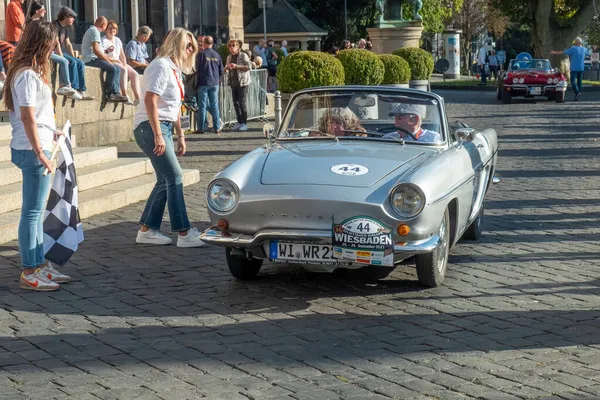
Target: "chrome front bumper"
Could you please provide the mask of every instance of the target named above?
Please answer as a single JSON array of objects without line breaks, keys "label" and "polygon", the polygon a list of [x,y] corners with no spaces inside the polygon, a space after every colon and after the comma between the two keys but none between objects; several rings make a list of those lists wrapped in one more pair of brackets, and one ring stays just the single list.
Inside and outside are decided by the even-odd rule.
[{"label": "chrome front bumper", "polygon": [[[544,95],[548,92],[559,92],[566,91],[568,85],[560,85],[551,85],[539,86],[542,90],[540,95]],[[504,84],[505,88],[509,88],[512,90],[523,91],[528,92],[528,87],[538,86],[534,85],[514,84],[508,85]]]},{"label": "chrome front bumper", "polygon": [[[331,244],[331,230],[282,230],[270,229],[260,231],[253,235],[247,235],[239,233],[223,232],[210,227],[201,233],[200,239],[206,243],[219,246],[251,249],[259,247],[261,244],[269,240],[279,240],[291,242],[311,242],[321,244]],[[438,246],[440,239],[436,234],[429,238],[413,242],[408,242],[404,245],[394,244],[394,253],[402,253],[414,255],[428,253],[433,251]]]}]

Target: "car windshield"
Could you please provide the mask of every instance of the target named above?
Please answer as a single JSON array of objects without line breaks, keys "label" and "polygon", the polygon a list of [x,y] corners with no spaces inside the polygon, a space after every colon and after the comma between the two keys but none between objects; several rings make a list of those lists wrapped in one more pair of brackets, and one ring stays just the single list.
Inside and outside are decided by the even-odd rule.
[{"label": "car windshield", "polygon": [[306,93],[296,97],[290,106],[278,136],[279,139],[315,139],[319,138],[371,140],[408,143],[431,144],[439,144],[445,141],[439,102],[430,95],[420,95],[406,92],[372,91],[351,91]]},{"label": "car windshield", "polygon": [[518,70],[525,70],[529,69],[542,70],[548,71],[552,69],[549,61],[545,59],[533,59],[531,60],[511,60],[509,70],[513,71]]}]

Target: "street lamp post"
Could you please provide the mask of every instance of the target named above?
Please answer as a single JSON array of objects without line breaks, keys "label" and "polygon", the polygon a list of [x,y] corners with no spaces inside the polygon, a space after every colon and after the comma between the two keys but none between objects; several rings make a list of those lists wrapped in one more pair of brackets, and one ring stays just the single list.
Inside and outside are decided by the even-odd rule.
[{"label": "street lamp post", "polygon": [[345,35],[345,39],[348,40],[348,26],[347,7],[347,0],[344,0],[344,17]]},{"label": "street lamp post", "polygon": [[263,7],[263,17],[264,35],[264,39],[266,43],[267,37],[267,32],[266,21],[267,21],[266,17],[266,13],[267,7],[266,9],[267,1],[268,0],[264,0],[262,1]]}]

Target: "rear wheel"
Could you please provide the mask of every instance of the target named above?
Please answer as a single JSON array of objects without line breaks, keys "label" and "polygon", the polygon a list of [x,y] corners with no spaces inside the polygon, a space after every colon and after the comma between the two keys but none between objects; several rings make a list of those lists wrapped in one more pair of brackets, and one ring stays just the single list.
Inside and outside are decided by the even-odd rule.
[{"label": "rear wheel", "polygon": [[436,287],[441,285],[444,281],[447,265],[450,241],[450,224],[449,211],[447,208],[438,231],[438,235],[440,239],[438,246],[435,250],[430,253],[415,256],[416,262],[417,276],[420,284],[427,287]]},{"label": "rear wheel", "polygon": [[503,88],[502,93],[502,103],[505,104],[511,104],[512,98],[512,97],[511,93],[506,90],[506,88]]},{"label": "rear wheel", "polygon": [[564,91],[560,91],[562,92],[556,92],[555,99],[556,102],[559,103],[564,103],[565,99],[565,96],[566,92]]},{"label": "rear wheel", "polygon": [[484,206],[482,205],[480,210],[477,216],[470,225],[467,229],[463,235],[463,239],[470,240],[476,241],[481,237],[484,215]]},{"label": "rear wheel", "polygon": [[[255,258],[248,259],[245,254],[236,249],[226,248],[225,250],[227,263],[232,276],[238,279],[245,280],[254,279],[257,275],[261,268],[263,261],[262,259],[253,259]],[[235,254],[239,252],[241,254]]]}]

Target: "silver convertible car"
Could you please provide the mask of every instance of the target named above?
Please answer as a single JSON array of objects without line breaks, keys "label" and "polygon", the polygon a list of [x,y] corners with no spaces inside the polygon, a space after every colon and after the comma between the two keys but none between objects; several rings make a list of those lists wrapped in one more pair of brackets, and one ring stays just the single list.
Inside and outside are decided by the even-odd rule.
[{"label": "silver convertible car", "polygon": [[476,240],[481,235],[485,195],[491,183],[499,181],[495,174],[498,146],[496,132],[491,129],[477,131],[464,125],[451,127],[446,117],[443,98],[433,93],[392,87],[341,86],[313,88],[297,92],[292,97],[278,129],[268,124],[264,127],[268,143],[244,156],[216,175],[207,187],[207,202],[212,226],[201,234],[203,242],[224,247],[229,268],[233,276],[240,279],[251,279],[257,275],[265,259],[283,263],[324,265],[330,268],[355,268],[367,265],[391,267],[408,258],[415,257],[418,280],[423,286],[434,287],[442,284],[446,273],[449,248],[461,238]]}]

